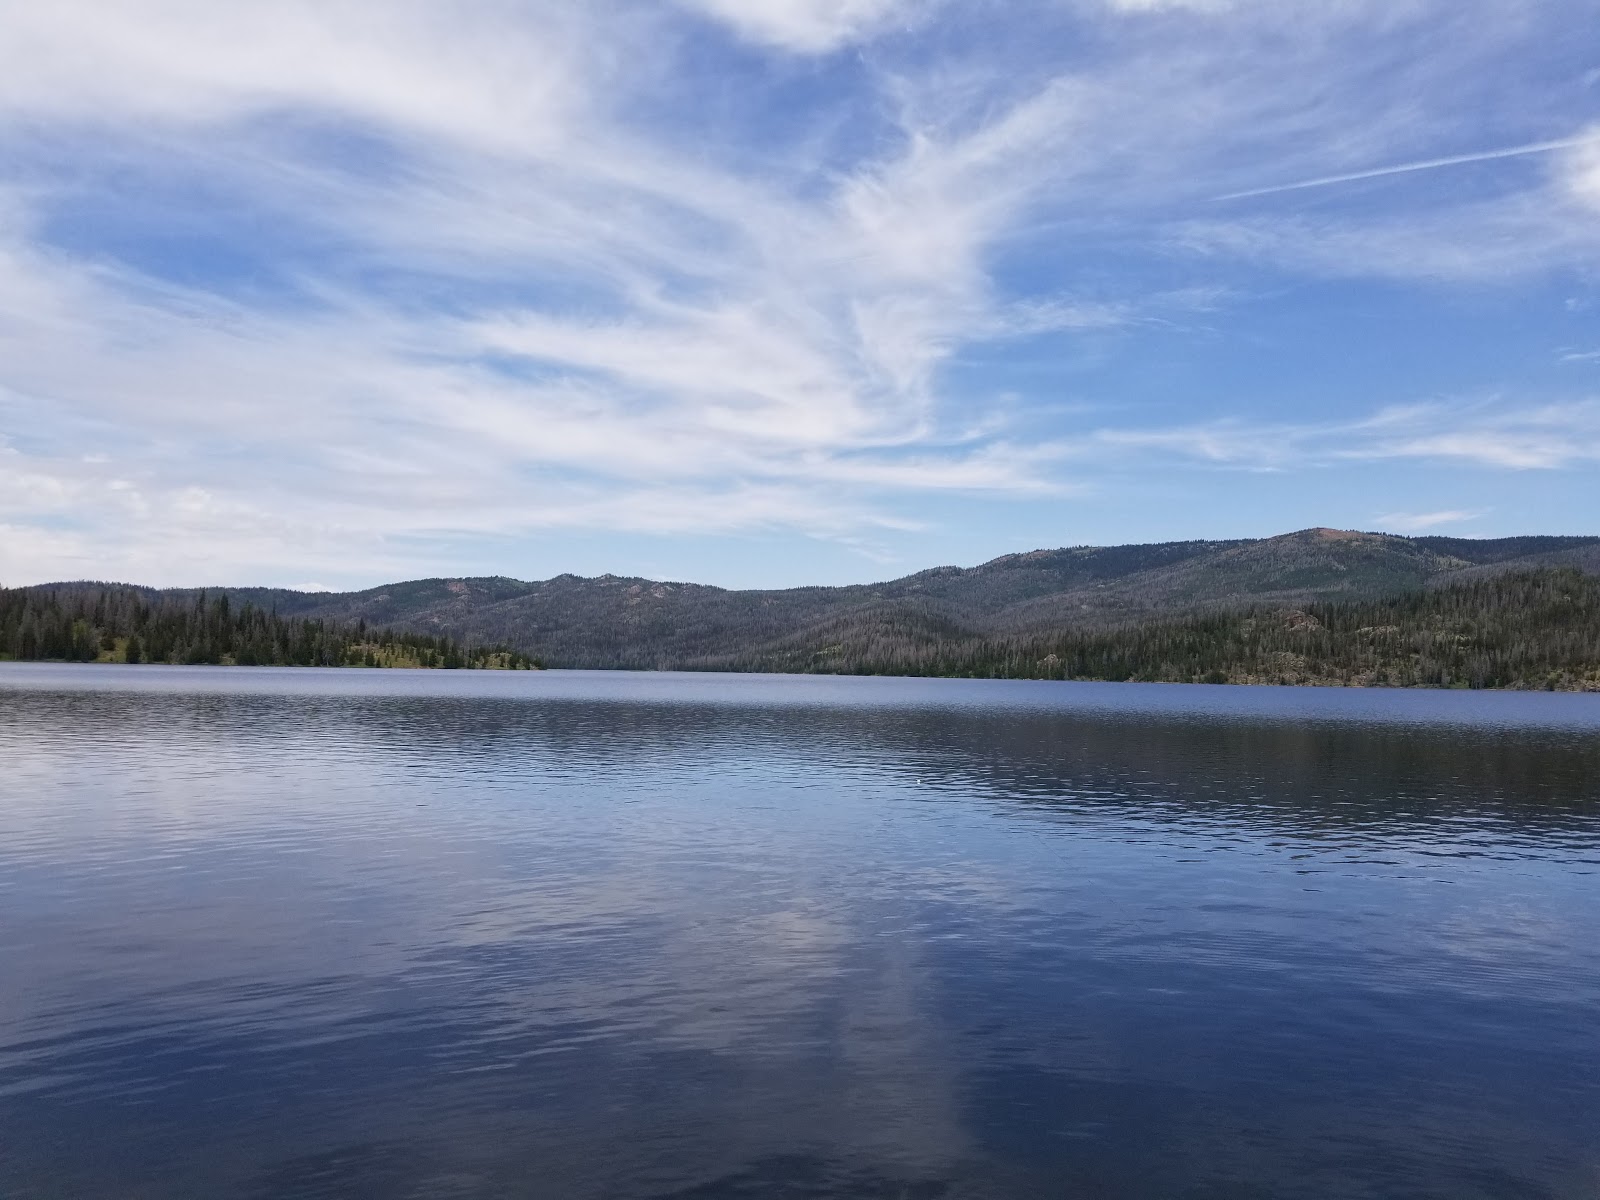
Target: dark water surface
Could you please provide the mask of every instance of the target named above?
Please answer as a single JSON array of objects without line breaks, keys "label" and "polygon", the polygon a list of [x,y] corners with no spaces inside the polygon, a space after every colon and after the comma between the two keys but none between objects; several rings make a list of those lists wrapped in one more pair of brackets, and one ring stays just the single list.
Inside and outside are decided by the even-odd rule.
[{"label": "dark water surface", "polygon": [[1600,1197],[1600,697],[771,677],[60,667],[0,665],[0,1197],[18,1198],[333,1197]]}]

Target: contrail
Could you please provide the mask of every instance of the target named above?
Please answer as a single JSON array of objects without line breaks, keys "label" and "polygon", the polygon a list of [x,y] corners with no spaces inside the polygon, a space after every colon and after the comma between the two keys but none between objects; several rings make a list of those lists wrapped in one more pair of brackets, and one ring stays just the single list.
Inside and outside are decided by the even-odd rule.
[{"label": "contrail", "polygon": [[1450,166],[1547,152],[1572,147],[1583,143],[1587,138],[1569,138],[1527,144],[1519,146],[1439,158],[1338,175],[1317,178],[1304,181],[1236,192],[1213,198],[1218,201],[1246,198]]}]

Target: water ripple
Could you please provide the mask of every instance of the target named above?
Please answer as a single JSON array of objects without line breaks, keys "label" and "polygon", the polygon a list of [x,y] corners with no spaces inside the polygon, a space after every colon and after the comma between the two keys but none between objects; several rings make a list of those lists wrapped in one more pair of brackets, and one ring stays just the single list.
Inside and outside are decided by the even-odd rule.
[{"label": "water ripple", "polygon": [[0,664],[0,1195],[26,1197],[264,1197],[1235,1196],[1594,1196],[1600,1193],[1600,888],[1600,702],[1590,697],[560,673],[538,675],[56,667]]}]

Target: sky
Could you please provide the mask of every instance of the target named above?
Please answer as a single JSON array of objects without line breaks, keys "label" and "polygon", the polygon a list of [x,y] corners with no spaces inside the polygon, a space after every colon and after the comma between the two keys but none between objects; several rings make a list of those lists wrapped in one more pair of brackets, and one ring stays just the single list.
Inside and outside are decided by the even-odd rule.
[{"label": "sky", "polygon": [[344,589],[421,576],[621,574],[745,587],[867,581],[1039,547],[1271,535],[1313,525],[1474,537],[1600,531],[1600,19],[1591,0],[527,0],[57,0],[0,6],[0,584],[94,577],[158,585],[257,584]]}]

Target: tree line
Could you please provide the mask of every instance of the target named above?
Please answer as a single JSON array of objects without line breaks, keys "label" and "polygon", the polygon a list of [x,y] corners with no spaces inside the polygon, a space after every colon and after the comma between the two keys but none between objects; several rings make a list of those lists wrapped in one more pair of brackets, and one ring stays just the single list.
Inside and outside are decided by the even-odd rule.
[{"label": "tree line", "polygon": [[[681,669],[1130,681],[1600,690],[1600,578],[1565,568],[1518,572],[1376,597],[1313,602],[1294,609],[1265,605],[1152,617],[1111,627],[1076,625],[1069,610],[1055,628],[1013,634],[977,631],[932,603],[889,598],[717,653],[657,654],[632,665]],[[215,593],[174,594],[103,584],[73,584],[0,590],[0,657],[81,661],[522,669],[539,665],[525,647],[463,644],[446,635],[369,627],[367,622],[284,616],[269,607]],[[616,637],[642,633],[617,620]]]},{"label": "tree line", "polygon": [[234,665],[472,669],[531,669],[540,665],[531,656],[504,646],[466,646],[449,636],[371,628],[364,620],[350,625],[281,615],[246,602],[234,605],[226,595],[169,596],[136,588],[87,584],[0,589],[0,655],[16,660]]},{"label": "tree line", "polygon": [[686,665],[699,669],[1121,681],[1600,690],[1600,579],[1572,569],[1547,569],[1501,575],[1377,598],[1315,602],[1290,610],[1265,605],[1152,619],[1124,626],[1008,636],[964,632],[937,613],[897,603],[816,627],[756,650],[727,656],[706,656]]}]

